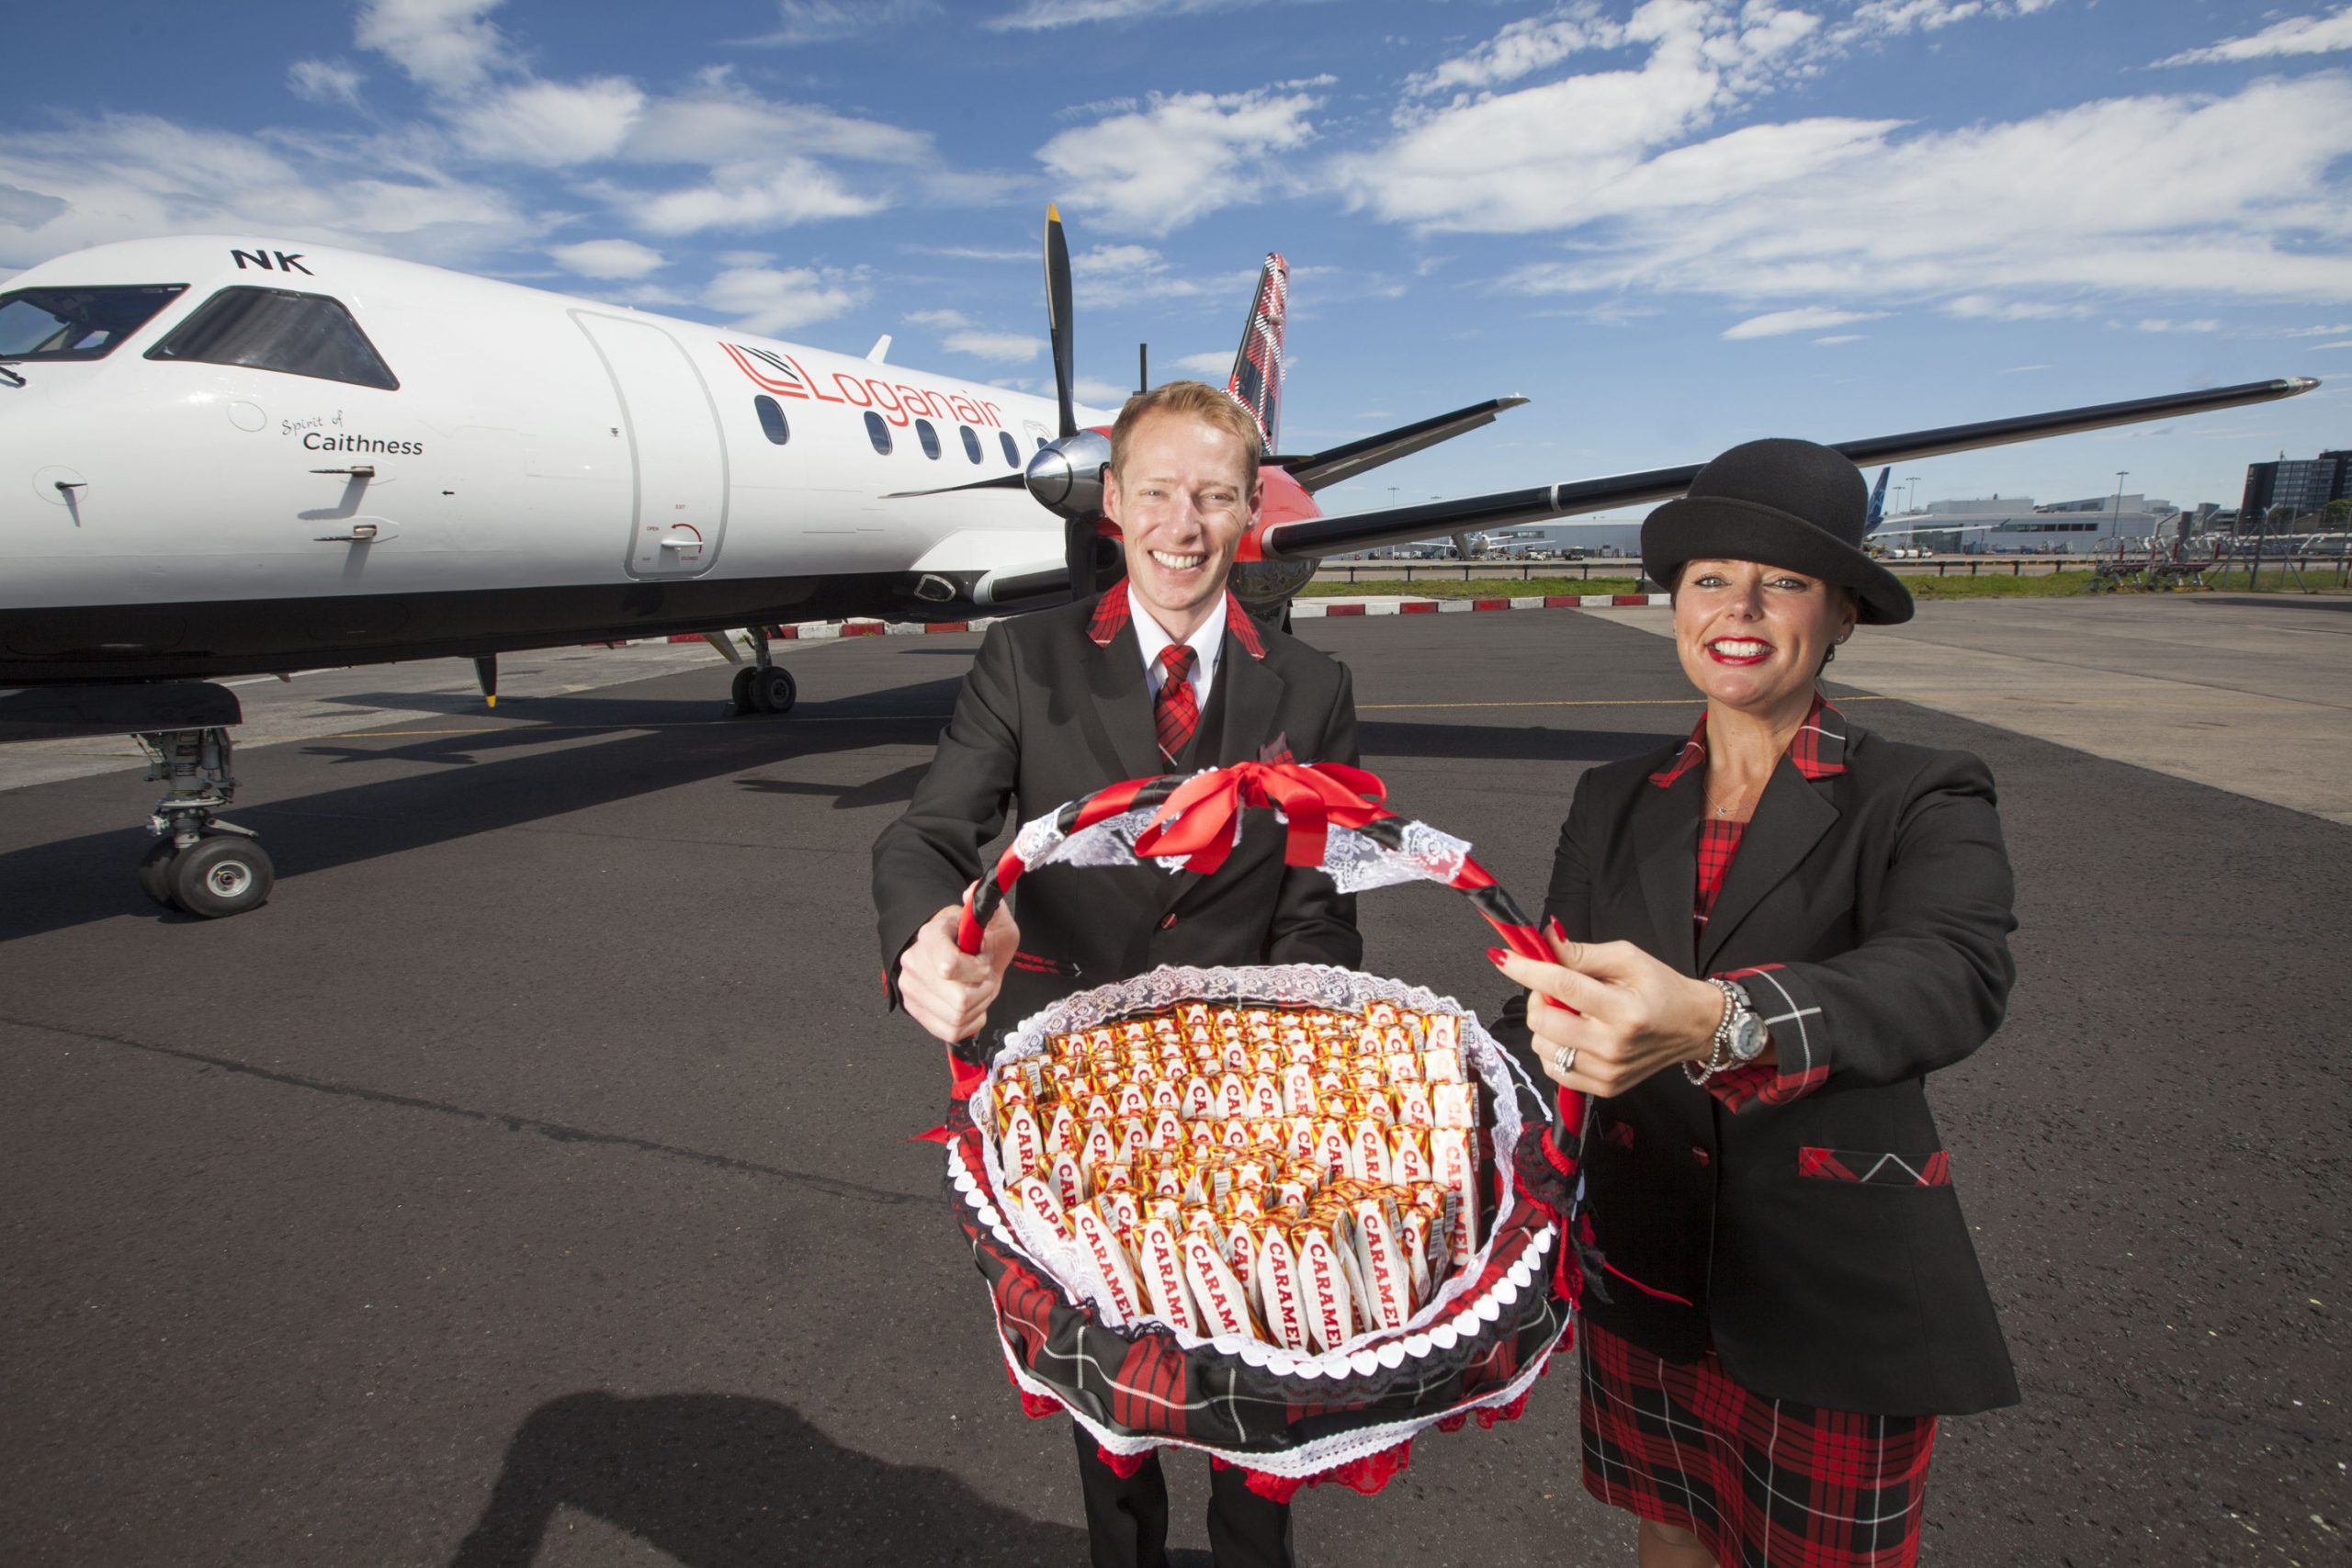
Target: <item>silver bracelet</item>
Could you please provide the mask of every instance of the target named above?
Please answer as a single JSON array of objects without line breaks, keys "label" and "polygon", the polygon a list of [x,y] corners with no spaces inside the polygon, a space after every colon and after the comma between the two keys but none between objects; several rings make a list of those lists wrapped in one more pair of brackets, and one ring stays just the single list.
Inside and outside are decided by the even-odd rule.
[{"label": "silver bracelet", "polygon": [[1709,983],[1719,988],[1724,999],[1724,1010],[1710,1041],[1710,1055],[1702,1064],[1682,1064],[1685,1077],[1694,1086],[1702,1086],[1714,1075],[1735,1065],[1735,1060],[1729,1054],[1730,1027],[1738,1004],[1738,996],[1729,982],[1710,976]]}]

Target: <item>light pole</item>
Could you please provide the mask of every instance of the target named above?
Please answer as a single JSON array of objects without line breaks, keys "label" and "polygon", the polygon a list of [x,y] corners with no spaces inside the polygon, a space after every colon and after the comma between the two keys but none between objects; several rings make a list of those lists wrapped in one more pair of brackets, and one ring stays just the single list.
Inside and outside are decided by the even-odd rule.
[{"label": "light pole", "polygon": [[2120,539],[2120,519],[2123,480],[2130,470],[2117,470],[2118,484],[2115,491],[2113,529]]},{"label": "light pole", "polygon": [[1917,510],[1916,502],[1916,487],[1919,480],[1919,475],[1908,476],[1906,481],[1907,491],[1905,510],[1906,514],[1915,513]]}]

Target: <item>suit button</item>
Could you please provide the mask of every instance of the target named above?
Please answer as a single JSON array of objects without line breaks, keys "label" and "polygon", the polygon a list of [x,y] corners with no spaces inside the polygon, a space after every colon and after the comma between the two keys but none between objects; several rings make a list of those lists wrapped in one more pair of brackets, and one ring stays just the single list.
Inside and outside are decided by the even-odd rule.
[{"label": "suit button", "polygon": [[1702,1145],[1693,1145],[1690,1151],[1695,1160],[1702,1166],[1706,1166],[1711,1162],[1711,1156],[1709,1151]]},{"label": "suit button", "polygon": [[1177,915],[1173,912],[1170,912],[1160,920],[1159,929],[1163,930],[1171,929],[1177,922]]}]

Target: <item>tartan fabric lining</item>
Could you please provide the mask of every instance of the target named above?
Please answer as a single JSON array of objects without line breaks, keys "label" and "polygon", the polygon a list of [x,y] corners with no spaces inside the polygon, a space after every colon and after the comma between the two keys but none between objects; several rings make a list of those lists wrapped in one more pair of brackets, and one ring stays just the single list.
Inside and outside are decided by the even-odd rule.
[{"label": "tartan fabric lining", "polygon": [[1743,836],[1746,824],[1740,821],[1711,818],[1702,822],[1697,858],[1697,880],[1694,919],[1702,936]]},{"label": "tartan fabric lining", "polygon": [[1733,1382],[1711,1349],[1695,1366],[1668,1362],[1588,1322],[1580,1337],[1583,1397],[1580,1415],[1584,1485],[1599,1500],[1660,1524],[1693,1531],[1723,1568],[1910,1568],[1917,1562],[1925,1483],[1936,1437],[1937,1418],[1860,1415],[1762,1398]]}]

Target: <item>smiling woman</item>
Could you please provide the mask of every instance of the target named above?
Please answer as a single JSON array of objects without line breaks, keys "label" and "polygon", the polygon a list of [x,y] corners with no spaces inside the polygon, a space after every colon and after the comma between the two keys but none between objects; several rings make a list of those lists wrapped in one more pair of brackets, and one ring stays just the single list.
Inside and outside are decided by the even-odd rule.
[{"label": "smiling woman", "polygon": [[2010,985],[2011,886],[1988,773],[1976,759],[1867,736],[1816,691],[1819,671],[1857,624],[1907,620],[1912,604],[1901,583],[1860,551],[1868,498],[1850,461],[1813,443],[1763,440],[1724,452],[1644,524],[1643,559],[1674,591],[1676,649],[1706,708],[1687,739],[1662,753],[1593,769],[1580,778],[1561,832],[1547,903],[1559,964],[1505,959],[1504,973],[1540,997],[1513,998],[1497,1034],[1526,1041],[1554,1080],[1598,1098],[1579,1147],[1600,1286],[1586,1299],[1581,1468],[1589,1492],[1637,1516],[1644,1568],[1759,1563],[1773,1568],[1904,1568],[1914,1561],[1938,1417],[2015,1403],[2015,1380],[1923,1089],[1928,1072],[1962,1059],[1994,1032]]}]

